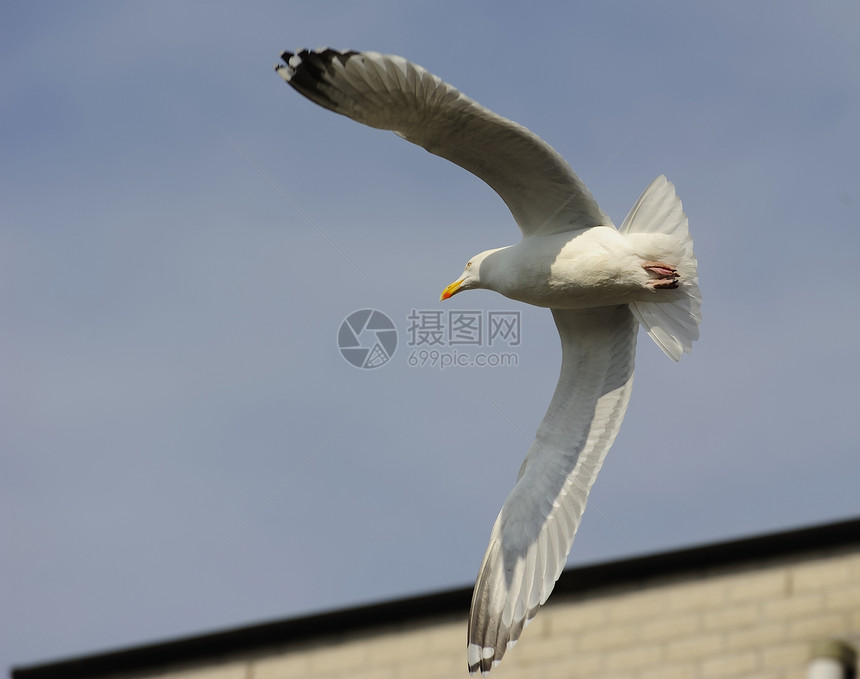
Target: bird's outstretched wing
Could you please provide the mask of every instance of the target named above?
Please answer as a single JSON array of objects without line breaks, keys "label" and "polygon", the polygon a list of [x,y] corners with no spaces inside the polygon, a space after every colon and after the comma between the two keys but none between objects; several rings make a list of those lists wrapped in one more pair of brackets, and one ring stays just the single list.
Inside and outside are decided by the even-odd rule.
[{"label": "bird's outstretched wing", "polygon": [[637,323],[627,305],[586,310],[552,310],[562,341],[563,357],[559,381],[547,412],[521,468],[517,482],[496,520],[473,594],[468,635],[468,660],[470,672],[488,672],[503,656],[548,597],[564,567],[591,488],[620,427],[632,389]]},{"label": "bird's outstretched wing", "polygon": [[319,105],[372,127],[389,130],[437,155],[452,161],[481,178],[494,189],[508,206],[524,235],[548,234],[612,223],[602,212],[584,184],[559,154],[544,141],[524,127],[490,111],[426,70],[400,57],[376,53],[321,49],[316,51],[285,52],[280,56],[285,63],[275,67],[278,74],[296,90]]}]

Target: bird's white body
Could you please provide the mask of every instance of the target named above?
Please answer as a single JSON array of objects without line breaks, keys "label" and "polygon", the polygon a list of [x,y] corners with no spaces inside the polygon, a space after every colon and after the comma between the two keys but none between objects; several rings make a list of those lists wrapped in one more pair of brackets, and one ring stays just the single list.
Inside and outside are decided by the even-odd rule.
[{"label": "bird's white body", "polygon": [[521,468],[517,480],[494,525],[475,586],[469,622],[467,657],[470,672],[487,672],[498,663],[548,597],[565,564],[591,488],[620,427],[632,389],[637,330],[639,322],[667,355],[677,361],[698,337],[701,304],[695,258],[685,216],[673,185],[661,175],[646,189],[617,230],[564,159],[537,135],[475,102],[428,71],[397,56],[325,49],[284,54],[276,71],[290,85],[317,104],[372,127],[386,129],[474,173],[492,187],[506,203],[523,234],[520,244],[481,252],[468,263],[460,278],[445,289],[443,299],[470,288],[487,288],[524,303],[550,308],[561,338],[562,366],[555,392]]},{"label": "bird's white body", "polygon": [[675,241],[665,234],[622,234],[613,226],[599,226],[571,235],[566,233],[529,237],[516,245],[489,251],[480,264],[480,285],[473,286],[492,290],[512,299],[542,307],[562,309],[581,309],[639,302],[654,302],[657,296],[671,296],[671,291],[655,290],[647,285],[652,278],[642,266],[643,262],[658,261],[678,267],[683,264],[683,253],[678,253]]}]

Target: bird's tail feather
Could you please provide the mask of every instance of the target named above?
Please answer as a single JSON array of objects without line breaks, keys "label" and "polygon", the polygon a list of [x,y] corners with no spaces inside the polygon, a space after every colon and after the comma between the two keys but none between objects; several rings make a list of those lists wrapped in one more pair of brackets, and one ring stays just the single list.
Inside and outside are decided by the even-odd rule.
[{"label": "bird's tail feather", "polygon": [[688,221],[673,184],[661,175],[645,190],[622,223],[620,229],[621,233],[659,233],[671,236],[677,243],[675,261],[670,263],[677,268],[680,275],[680,293],[670,302],[632,302],[630,307],[635,316],[658,346],[676,362],[683,353],[690,351],[692,344],[699,336],[698,326],[701,320],[701,296],[698,285],[697,262],[693,250],[693,243],[688,230]]}]

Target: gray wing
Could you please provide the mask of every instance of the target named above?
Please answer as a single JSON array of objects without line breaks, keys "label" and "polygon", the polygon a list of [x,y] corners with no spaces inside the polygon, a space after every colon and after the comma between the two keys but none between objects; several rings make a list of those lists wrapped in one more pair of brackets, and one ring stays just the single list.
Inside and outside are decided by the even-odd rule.
[{"label": "gray wing", "polygon": [[560,377],[549,407],[521,469],[517,483],[504,504],[494,526],[473,594],[468,636],[468,660],[470,672],[488,672],[501,658],[547,599],[563,569],[592,486],[623,419],[632,389],[637,323],[627,305],[586,310],[552,310],[562,341],[563,358]]},{"label": "gray wing", "polygon": [[319,105],[372,127],[390,130],[433,153],[449,160],[478,176],[493,188],[507,205],[524,235],[547,234],[612,223],[602,212],[586,187],[561,156],[544,141],[524,127],[490,111],[424,69],[400,57],[372,52],[357,52],[323,49],[316,51],[284,52],[281,57],[285,64],[276,66],[277,73],[296,90]]}]

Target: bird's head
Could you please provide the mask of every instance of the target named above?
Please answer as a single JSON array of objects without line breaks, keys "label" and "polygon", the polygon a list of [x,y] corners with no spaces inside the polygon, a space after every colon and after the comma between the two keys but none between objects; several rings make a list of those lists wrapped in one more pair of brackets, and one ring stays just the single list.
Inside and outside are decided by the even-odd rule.
[{"label": "bird's head", "polygon": [[482,264],[489,255],[497,251],[496,249],[486,251],[472,257],[466,265],[462,274],[457,280],[446,287],[443,291],[440,297],[440,301],[447,299],[461,291],[470,289],[487,287],[487,271],[484,271],[484,278],[482,278]]}]

